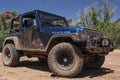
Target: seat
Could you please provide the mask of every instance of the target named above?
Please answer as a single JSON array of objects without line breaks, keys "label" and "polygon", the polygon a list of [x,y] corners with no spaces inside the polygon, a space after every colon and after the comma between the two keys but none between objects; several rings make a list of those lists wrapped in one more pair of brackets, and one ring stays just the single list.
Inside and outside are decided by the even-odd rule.
[{"label": "seat", "polygon": [[31,27],[34,23],[35,22],[31,19],[27,19],[29,20],[24,20],[23,27],[26,28]]}]

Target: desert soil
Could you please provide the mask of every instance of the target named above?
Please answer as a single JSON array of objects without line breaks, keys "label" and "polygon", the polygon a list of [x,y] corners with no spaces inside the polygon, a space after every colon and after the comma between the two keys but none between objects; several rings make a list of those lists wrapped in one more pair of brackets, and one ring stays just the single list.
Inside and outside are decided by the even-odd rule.
[{"label": "desert soil", "polygon": [[43,63],[37,62],[39,61],[35,58],[31,58],[29,59],[25,57],[23,57],[21,58],[20,63],[18,67],[7,67],[3,66],[1,57],[1,53],[0,56],[0,80],[120,80],[120,50],[114,50],[114,52],[111,52],[108,56],[107,54],[106,59],[104,65],[99,69],[83,69],[83,70],[77,77],[73,78],[67,78],[57,77],[52,74],[49,70],[47,63]]}]

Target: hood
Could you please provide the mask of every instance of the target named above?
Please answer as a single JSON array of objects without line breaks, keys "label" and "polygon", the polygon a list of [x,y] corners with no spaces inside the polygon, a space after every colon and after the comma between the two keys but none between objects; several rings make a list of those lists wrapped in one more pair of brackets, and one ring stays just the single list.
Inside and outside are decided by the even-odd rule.
[{"label": "hood", "polygon": [[42,30],[42,32],[49,33],[75,33],[84,32],[84,29],[82,28],[70,27],[44,27]]}]

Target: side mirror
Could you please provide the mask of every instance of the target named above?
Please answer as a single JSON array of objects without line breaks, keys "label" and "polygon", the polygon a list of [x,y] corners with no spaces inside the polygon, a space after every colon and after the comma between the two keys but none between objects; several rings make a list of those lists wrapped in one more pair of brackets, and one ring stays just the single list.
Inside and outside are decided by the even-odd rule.
[{"label": "side mirror", "polygon": [[72,19],[70,18],[66,18],[66,20],[68,24],[71,23],[72,23]]}]

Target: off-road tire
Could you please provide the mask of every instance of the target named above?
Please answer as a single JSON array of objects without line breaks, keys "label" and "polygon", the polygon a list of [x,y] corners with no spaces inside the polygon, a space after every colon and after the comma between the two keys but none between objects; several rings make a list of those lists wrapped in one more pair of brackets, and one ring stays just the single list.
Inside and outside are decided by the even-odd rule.
[{"label": "off-road tire", "polygon": [[[76,46],[69,44],[71,43],[67,43],[63,42],[64,43],[60,43],[53,47],[50,51],[48,57],[48,65],[50,69],[54,74],[54,75],[58,76],[67,77],[75,77],[82,69],[84,64],[83,61],[83,55],[80,49],[79,50]],[[65,56],[69,56],[64,62],[64,56],[63,58],[62,54]],[[61,61],[58,60],[60,59]]]},{"label": "off-road tire", "polygon": [[90,61],[86,62],[84,66],[85,66],[85,68],[91,69],[95,69],[99,68],[103,65],[105,60],[105,56],[97,56],[95,60],[94,61]]},{"label": "off-road tire", "polygon": [[4,65],[6,66],[13,67],[18,65],[19,61],[19,55],[18,55],[16,50],[13,44],[7,44],[3,47],[2,54],[2,60]]}]

